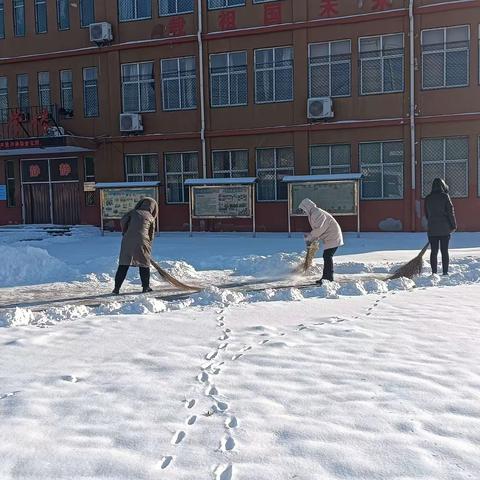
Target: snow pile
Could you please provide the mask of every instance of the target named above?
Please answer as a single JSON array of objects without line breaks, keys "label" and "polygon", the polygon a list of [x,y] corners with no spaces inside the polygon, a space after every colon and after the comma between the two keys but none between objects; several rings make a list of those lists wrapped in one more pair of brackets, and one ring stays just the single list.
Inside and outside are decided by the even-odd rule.
[{"label": "snow pile", "polygon": [[35,316],[31,310],[16,307],[14,310],[0,314],[0,327],[19,326],[24,326],[32,324],[35,322]]},{"label": "snow pile", "polygon": [[162,261],[158,263],[162,268],[166,270],[173,276],[180,279],[186,278],[190,278],[195,279],[199,278],[199,274],[193,266],[184,261]]},{"label": "snow pile", "polygon": [[64,305],[60,307],[52,307],[45,310],[37,312],[27,308],[17,308],[0,314],[0,326],[8,327],[34,325],[40,327],[52,325],[56,323],[84,318],[93,313],[91,308],[81,305]]},{"label": "snow pile", "polygon": [[377,294],[384,293],[388,292],[388,286],[386,282],[380,280],[374,279],[370,280],[368,280],[363,282],[363,286],[367,293],[372,294]]},{"label": "snow pile", "polygon": [[76,272],[63,262],[52,256],[45,250],[40,248],[27,246],[12,246],[2,245],[0,248],[0,264],[2,268],[0,272],[0,287],[38,284],[65,279],[72,278]]},{"label": "snow pile", "polygon": [[357,296],[366,295],[367,291],[364,286],[362,282],[350,282],[352,283],[347,283],[341,286],[337,293],[342,296]]},{"label": "snow pile", "polygon": [[109,314],[128,315],[139,315],[154,314],[163,312],[167,311],[167,305],[164,301],[153,298],[143,298],[139,300],[131,302],[126,303],[122,305],[116,310],[112,310]]},{"label": "snow pile", "polygon": [[415,283],[413,280],[403,277],[400,278],[392,280],[390,280],[387,282],[389,290],[410,290],[414,288],[415,288]]},{"label": "snow pile", "polygon": [[243,302],[246,298],[242,293],[226,289],[222,289],[212,286],[211,286],[189,297],[189,302],[191,306],[202,306],[217,305],[226,306]]}]

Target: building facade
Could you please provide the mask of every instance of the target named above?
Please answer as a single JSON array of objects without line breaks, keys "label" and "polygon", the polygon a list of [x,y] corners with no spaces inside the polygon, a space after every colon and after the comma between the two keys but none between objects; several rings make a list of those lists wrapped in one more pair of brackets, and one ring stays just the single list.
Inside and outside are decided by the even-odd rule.
[{"label": "building facade", "polygon": [[[286,188],[282,176],[362,172],[361,210],[362,230],[422,230],[425,224],[422,201],[434,177],[444,177],[450,186],[461,231],[480,230],[479,146],[480,142],[479,0],[198,0],[21,0],[0,0],[0,223],[59,223],[100,224],[99,192],[85,191],[84,183],[160,181],[160,230],[188,229],[188,193],[183,184],[187,178],[257,176],[257,226],[260,231],[281,231],[287,228]],[[333,117],[313,120],[307,115],[308,98],[332,98]],[[140,113],[144,131],[125,132],[120,130],[120,115]],[[91,42],[89,24],[104,22],[111,25],[112,37],[109,41],[108,25],[103,25],[107,41]],[[212,222],[203,226],[212,230],[242,228],[242,223]],[[341,218],[344,228],[355,228],[355,219]],[[303,219],[297,219],[294,228],[305,228]],[[133,130],[137,117],[129,118]]]}]

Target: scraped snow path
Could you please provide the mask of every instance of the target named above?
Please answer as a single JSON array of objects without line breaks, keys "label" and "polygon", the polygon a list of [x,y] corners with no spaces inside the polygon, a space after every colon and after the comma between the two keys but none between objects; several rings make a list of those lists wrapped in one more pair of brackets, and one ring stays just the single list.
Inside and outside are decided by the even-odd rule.
[{"label": "scraped snow path", "polygon": [[194,308],[145,316],[88,317],[47,327],[11,327],[0,330],[0,479],[61,479],[284,480],[290,479],[311,480],[454,480],[477,479],[480,468],[480,361],[478,300],[480,285],[455,287],[431,288],[331,300],[311,298],[296,302],[242,304],[226,308]]}]

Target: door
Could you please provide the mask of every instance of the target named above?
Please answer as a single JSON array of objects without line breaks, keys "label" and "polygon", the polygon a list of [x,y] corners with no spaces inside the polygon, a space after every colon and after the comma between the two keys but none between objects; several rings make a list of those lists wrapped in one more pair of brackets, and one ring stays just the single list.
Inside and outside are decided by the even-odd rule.
[{"label": "door", "polygon": [[79,186],[78,182],[72,182],[68,183],[53,183],[52,186],[53,214],[53,223],[57,225],[74,225],[80,223],[80,213],[79,204],[80,200],[79,195]]},{"label": "door", "polygon": [[51,224],[50,195],[50,187],[48,183],[40,183],[38,184],[24,184],[23,187],[24,207],[25,215],[25,223],[30,224]]}]

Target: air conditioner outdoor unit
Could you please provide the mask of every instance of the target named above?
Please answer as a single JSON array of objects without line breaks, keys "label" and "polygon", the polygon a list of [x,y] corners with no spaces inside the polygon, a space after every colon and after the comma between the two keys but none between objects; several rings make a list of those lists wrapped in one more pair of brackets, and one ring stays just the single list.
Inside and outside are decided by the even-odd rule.
[{"label": "air conditioner outdoor unit", "polygon": [[136,113],[121,113],[120,116],[120,132],[142,132],[143,130],[142,118],[140,114]]},{"label": "air conditioner outdoor unit", "polygon": [[49,127],[47,131],[47,135],[51,137],[55,137],[64,136],[65,134],[64,128],[62,127]]},{"label": "air conditioner outdoor unit", "polygon": [[307,118],[314,120],[332,118],[334,117],[333,104],[331,97],[319,97],[317,98],[309,98],[307,108]]},{"label": "air conditioner outdoor unit", "polygon": [[110,42],[113,38],[112,31],[112,25],[107,22],[100,22],[98,23],[94,23],[90,24],[89,28],[90,36],[90,41],[97,44],[102,44]]}]

